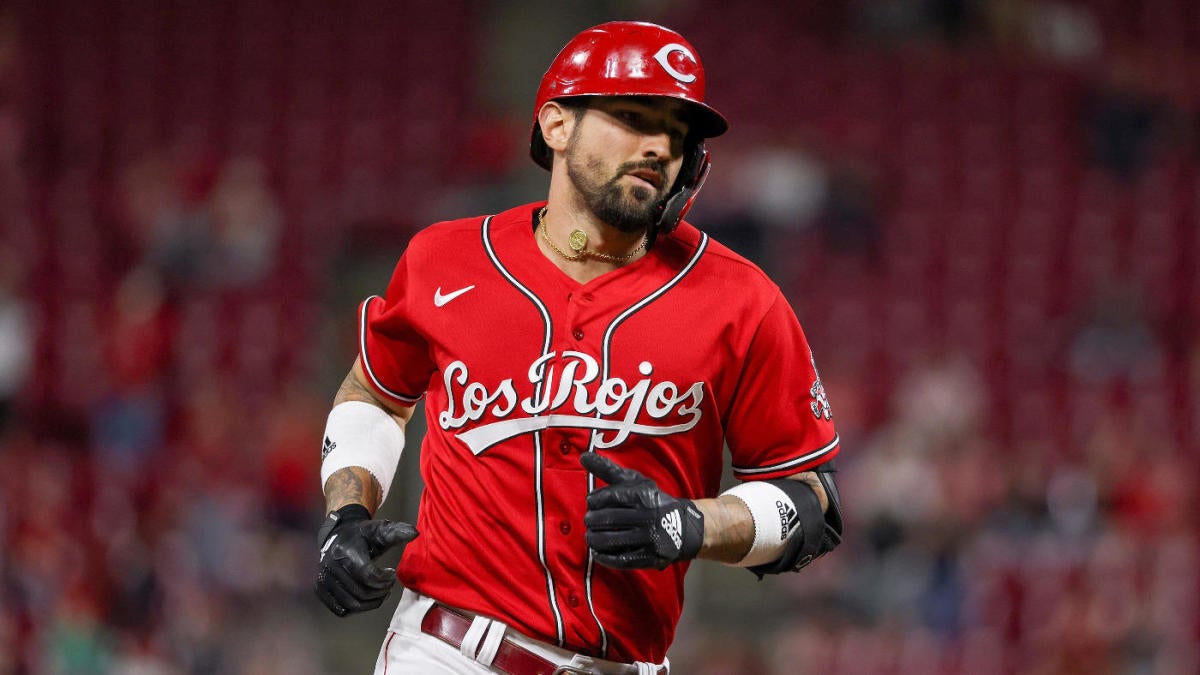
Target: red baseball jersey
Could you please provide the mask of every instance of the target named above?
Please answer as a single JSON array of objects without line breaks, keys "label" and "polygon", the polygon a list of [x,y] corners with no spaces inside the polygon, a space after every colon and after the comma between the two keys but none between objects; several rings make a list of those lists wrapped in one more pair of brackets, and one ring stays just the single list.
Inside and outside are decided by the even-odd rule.
[{"label": "red baseball jersey", "polygon": [[717,496],[727,442],[735,475],[744,480],[777,478],[808,470],[835,457],[839,449],[831,412],[802,329],[784,296],[759,268],[686,223],[660,239],[646,256],[583,285],[568,277],[538,248],[533,225],[539,202],[496,215],[435,224],[414,236],[396,267],[385,298],[370,297],[360,305],[360,357],[369,381],[381,396],[409,406],[425,395],[427,427],[419,461],[426,487],[420,501],[417,538],[408,545],[397,572],[401,583],[446,603],[498,619],[526,635],[590,655],[621,661],[662,661],[673,638],[683,601],[685,563],[658,570],[616,570],[592,563],[585,540],[585,498],[597,481],[579,465],[580,452],[598,451],[654,480],[668,494],[694,499]]}]

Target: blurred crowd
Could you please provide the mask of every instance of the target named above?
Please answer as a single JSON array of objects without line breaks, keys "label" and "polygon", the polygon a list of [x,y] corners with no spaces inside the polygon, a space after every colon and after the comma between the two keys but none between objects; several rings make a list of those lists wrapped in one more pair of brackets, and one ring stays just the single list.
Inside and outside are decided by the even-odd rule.
[{"label": "blurred crowd", "polygon": [[773,604],[782,615],[750,630],[731,629],[740,639],[702,640],[712,629],[699,629],[689,657],[696,673],[995,673],[1188,673],[1196,671],[1198,606],[1195,460],[1148,430],[1119,399],[1112,402],[1082,445],[1063,456],[1033,442],[999,444],[982,430],[990,404],[977,371],[953,356],[930,361],[907,375],[905,393],[896,396],[889,419],[841,461],[842,493],[856,497],[848,526],[856,529],[839,554],[803,575],[786,580],[787,600]]},{"label": "blurred crowd", "polygon": [[[0,14],[0,364],[0,673],[322,673],[314,628],[306,624],[317,455],[310,450],[325,411],[323,393],[279,379],[280,308],[259,296],[280,277],[279,241],[286,230],[281,210],[260,160],[246,156],[216,158],[205,147],[183,143],[163,145],[116,167],[111,181],[99,186],[92,168],[48,155],[47,142],[66,143],[70,135],[47,139],[30,113],[28,60],[35,57],[13,9]],[[271,606],[246,612],[269,597]]]},{"label": "blurred crowd", "polygon": [[[697,223],[771,272],[794,302],[816,351],[845,447],[839,466],[849,537],[837,552],[798,575],[756,581],[743,571],[696,564],[673,662],[683,675],[904,674],[1171,675],[1200,672],[1200,543],[1197,519],[1200,279],[1200,154],[1196,149],[1200,96],[1200,23],[1186,1],[861,1],[842,3],[648,3],[639,11],[684,31],[702,15],[711,27],[693,38],[714,73],[745,45],[707,41],[722,11],[775,18],[761,44],[790,45],[793,31],[816,47],[814,71],[864,51],[899,50],[933,62],[1041,63],[1075,82],[1069,139],[1042,137],[1032,145],[1066,143],[1070,172],[1103,187],[1079,189],[1082,232],[1088,199],[1149,199],[1172,204],[1167,224],[1138,216],[1114,227],[1120,242],[1086,242],[1085,261],[1167,231],[1165,293],[1146,293],[1155,272],[1099,263],[1083,291],[1046,295],[1043,331],[1010,339],[991,317],[1012,293],[1054,287],[1069,228],[1047,222],[1049,276],[1022,281],[1023,258],[998,271],[990,266],[988,229],[952,220],[947,240],[910,241],[897,186],[922,180],[862,149],[908,143],[835,109],[810,126],[739,115],[737,92],[784,91],[746,77],[713,102],[732,118],[734,131],[716,145],[716,170],[694,214]],[[25,15],[0,0],[0,674],[350,673],[370,668],[385,623],[337,623],[311,601],[313,536],[320,513],[317,442],[333,389],[353,357],[353,293],[381,291],[393,256],[412,229],[387,209],[392,158],[380,156],[338,173],[331,165],[386,146],[369,118],[386,97],[379,82],[338,85],[335,71],[323,74],[327,96],[360,96],[328,120],[249,119],[241,128],[250,143],[153,118],[147,142],[82,126],[47,103],[75,100],[50,63],[98,42],[104,3],[62,1]],[[482,148],[467,171],[420,176],[424,204],[462,216],[461,205],[537,199],[520,141],[527,113],[474,117],[466,93],[452,113],[438,109],[418,130],[472,118],[465,148]],[[931,310],[903,294],[914,259],[939,289],[959,273],[984,280],[978,297],[951,306],[938,341],[920,330]],[[222,24],[197,3],[133,3],[123,11],[135,39],[205,16],[218,44]],[[366,119],[343,148],[324,144],[325,130],[357,115]],[[1148,34],[1111,35],[1112,16],[1139,17]],[[1141,5],[1192,20],[1157,44],[1155,27],[1174,25]],[[564,35],[605,17],[560,12]],[[984,242],[979,256],[958,250],[960,233]],[[472,3],[451,3],[439,9],[469,21]],[[374,278],[348,277],[346,253]],[[325,43],[321,28],[304,27],[305,44]],[[841,82],[843,102],[870,95]],[[175,77],[187,81],[186,57],[174,58]],[[293,159],[326,162],[310,176]],[[346,10],[367,26],[374,10]],[[292,139],[285,150],[271,144],[272,132]],[[288,51],[265,38],[255,49]],[[1003,208],[1015,196],[984,196]]]}]

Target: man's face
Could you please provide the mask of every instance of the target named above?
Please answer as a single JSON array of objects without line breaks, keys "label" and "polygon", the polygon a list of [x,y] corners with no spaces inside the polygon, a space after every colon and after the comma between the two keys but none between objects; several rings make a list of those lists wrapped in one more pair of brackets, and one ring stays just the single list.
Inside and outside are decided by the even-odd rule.
[{"label": "man's face", "polygon": [[652,224],[681,166],[688,125],[684,118],[683,104],[670,99],[645,97],[605,97],[588,101],[586,110],[580,109],[565,152],[568,176],[589,207],[599,219],[625,232],[640,232]]}]

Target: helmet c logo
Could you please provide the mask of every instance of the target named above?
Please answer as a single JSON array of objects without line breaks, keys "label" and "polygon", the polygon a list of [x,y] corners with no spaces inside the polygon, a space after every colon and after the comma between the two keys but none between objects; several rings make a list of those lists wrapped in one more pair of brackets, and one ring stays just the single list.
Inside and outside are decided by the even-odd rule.
[{"label": "helmet c logo", "polygon": [[696,80],[696,74],[685,74],[680,72],[670,65],[667,58],[674,52],[678,52],[682,54],[693,63],[697,63],[696,59],[692,53],[685,47],[676,43],[670,43],[662,47],[653,57],[666,71],[670,76],[682,83],[690,83]]}]

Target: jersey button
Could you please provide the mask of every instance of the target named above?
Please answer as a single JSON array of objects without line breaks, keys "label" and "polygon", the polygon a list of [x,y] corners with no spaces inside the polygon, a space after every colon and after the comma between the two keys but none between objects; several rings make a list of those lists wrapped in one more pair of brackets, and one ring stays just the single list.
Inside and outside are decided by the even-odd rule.
[{"label": "jersey button", "polygon": [[559,448],[562,454],[566,455],[570,453],[572,449],[571,444],[565,440],[559,443]]},{"label": "jersey button", "polygon": [[576,328],[572,334],[575,340],[582,340],[584,337],[584,332],[580,329]]},{"label": "jersey button", "polygon": [[571,531],[571,525],[566,521],[561,521],[559,526],[560,532],[564,535],[568,535]]},{"label": "jersey button", "polygon": [[572,607],[577,607],[579,604],[579,599],[577,595],[573,592],[568,594],[567,600],[568,604]]}]

